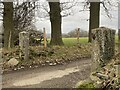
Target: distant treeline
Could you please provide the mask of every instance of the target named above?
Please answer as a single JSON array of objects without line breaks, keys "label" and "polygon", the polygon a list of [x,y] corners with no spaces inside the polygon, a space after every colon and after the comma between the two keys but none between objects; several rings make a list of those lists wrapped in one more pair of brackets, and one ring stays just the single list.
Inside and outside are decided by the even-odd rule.
[{"label": "distant treeline", "polygon": [[69,37],[73,38],[77,37],[78,32],[80,35],[80,37],[88,37],[88,32],[84,30],[80,30],[79,33],[77,29],[76,29],[74,30],[73,30],[67,33],[68,34],[63,34],[62,37],[65,38],[71,38]]}]

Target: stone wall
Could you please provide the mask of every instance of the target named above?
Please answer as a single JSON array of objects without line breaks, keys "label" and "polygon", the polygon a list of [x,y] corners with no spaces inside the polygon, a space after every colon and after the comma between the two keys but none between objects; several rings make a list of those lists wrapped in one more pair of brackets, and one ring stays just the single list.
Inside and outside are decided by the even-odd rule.
[{"label": "stone wall", "polygon": [[22,32],[20,32],[19,35],[19,42],[20,52],[20,56],[21,58],[24,57],[24,60],[28,60],[29,58],[29,33],[24,31]]},{"label": "stone wall", "polygon": [[[96,88],[103,88],[113,90],[117,89],[115,88],[120,88],[120,80],[119,82],[120,74],[120,54],[119,54],[115,56],[115,30],[110,29],[105,27],[101,27],[101,28],[94,29],[92,30],[93,36],[93,40],[92,44],[93,49],[92,58],[93,56],[92,61],[93,61],[92,64],[92,71],[90,77],[94,84]],[[113,57],[114,56],[116,57]]]},{"label": "stone wall", "polygon": [[105,64],[106,63],[110,61],[113,57],[115,53],[115,30],[110,29],[105,27],[100,27],[102,28],[93,29],[92,31],[93,41],[92,39],[93,43],[92,41],[93,47],[93,55],[92,53],[93,61],[93,66],[94,64],[96,69],[97,66],[104,66]]},{"label": "stone wall", "polygon": [[4,35],[0,34],[0,48],[2,48],[3,44],[3,36]]}]

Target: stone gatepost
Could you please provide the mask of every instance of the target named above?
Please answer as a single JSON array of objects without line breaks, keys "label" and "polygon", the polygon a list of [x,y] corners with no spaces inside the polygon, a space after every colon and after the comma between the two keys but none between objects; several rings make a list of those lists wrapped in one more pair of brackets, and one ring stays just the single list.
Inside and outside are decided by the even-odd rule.
[{"label": "stone gatepost", "polygon": [[22,32],[20,32],[19,35],[19,40],[20,54],[21,59],[23,56],[24,60],[28,60],[29,58],[29,33],[24,31]]},{"label": "stone gatepost", "polygon": [[106,63],[110,60],[111,60],[114,55],[115,51],[115,30],[110,29],[105,27],[100,27],[102,28],[93,29],[92,32],[92,37],[93,41],[92,39],[93,49],[92,58],[93,62],[92,60],[93,66],[93,70],[98,70],[96,69],[100,66],[101,67],[105,65],[105,63]]}]

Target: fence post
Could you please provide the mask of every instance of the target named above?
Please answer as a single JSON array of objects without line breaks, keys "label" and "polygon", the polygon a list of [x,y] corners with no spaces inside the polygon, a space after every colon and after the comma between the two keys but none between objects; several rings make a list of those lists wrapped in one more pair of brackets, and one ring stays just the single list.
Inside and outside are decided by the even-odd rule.
[{"label": "fence post", "polygon": [[20,54],[21,59],[23,56],[24,60],[28,60],[29,58],[29,33],[24,31],[22,32],[20,32],[19,35],[19,40]]},{"label": "fence post", "polygon": [[92,32],[92,38],[93,36],[92,40],[93,38],[92,42],[93,46],[91,47],[93,47],[92,58],[93,62],[92,60],[93,66],[92,64],[93,68],[92,66],[93,71],[98,69],[98,68],[103,66],[113,58],[115,51],[115,30],[109,29],[110,28],[100,27],[102,28],[93,29]]},{"label": "fence post", "polygon": [[48,47],[47,46],[46,37],[46,32],[45,28],[43,28],[44,38],[44,48]]},{"label": "fence post", "polygon": [[80,28],[78,28],[77,33],[77,42],[79,45],[79,41],[80,33]]}]

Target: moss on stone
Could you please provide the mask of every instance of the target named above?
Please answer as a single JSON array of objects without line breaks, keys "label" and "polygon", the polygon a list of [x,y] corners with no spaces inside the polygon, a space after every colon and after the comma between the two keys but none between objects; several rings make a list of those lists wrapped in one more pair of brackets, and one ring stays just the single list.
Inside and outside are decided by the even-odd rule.
[{"label": "moss on stone", "polygon": [[100,27],[102,28],[93,29],[92,32],[95,37],[93,40],[93,63],[94,61],[96,65],[97,64],[96,66],[102,66],[102,67],[112,59],[114,55],[115,51],[115,30],[110,29],[105,27]]},{"label": "moss on stone", "polygon": [[79,90],[79,88],[95,88],[94,83],[90,82],[86,82],[82,83],[78,88],[78,89]]}]

